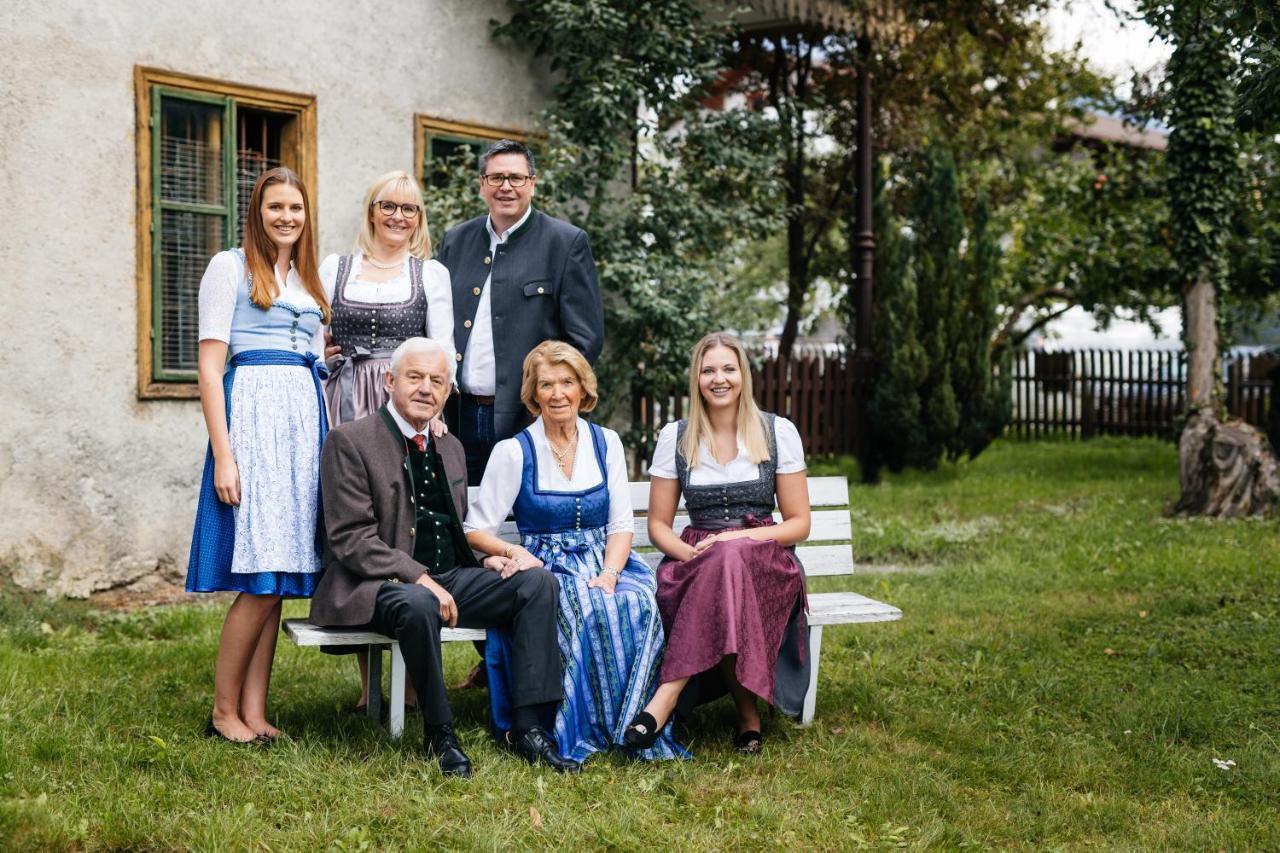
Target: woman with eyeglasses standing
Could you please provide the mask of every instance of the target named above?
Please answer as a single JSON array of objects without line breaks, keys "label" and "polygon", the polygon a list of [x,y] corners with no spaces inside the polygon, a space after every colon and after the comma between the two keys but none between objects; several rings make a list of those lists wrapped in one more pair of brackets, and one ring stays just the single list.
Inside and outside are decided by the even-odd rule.
[{"label": "woman with eyeglasses standing", "polygon": [[361,227],[352,254],[326,256],[320,267],[320,277],[333,307],[331,352],[341,350],[329,359],[331,376],[325,387],[331,422],[334,426],[375,413],[387,400],[384,377],[394,348],[409,337],[424,336],[453,347],[453,312],[449,273],[441,264],[431,259],[431,242],[420,187],[413,177],[402,171],[392,171],[378,178],[366,193]]},{"label": "woman with eyeglasses standing", "polygon": [[[454,320],[449,272],[432,258],[428,222],[419,183],[405,171],[391,171],[376,180],[365,195],[361,225],[352,254],[327,256],[320,265],[319,276],[332,306],[326,399],[332,426],[374,414],[388,400],[385,378],[394,349],[407,338],[424,335],[452,349]],[[355,709],[362,712],[367,704],[367,655],[360,654],[361,696]],[[432,423],[432,433],[437,436],[446,431],[442,418]],[[350,652],[352,647],[325,648],[332,653]]]}]

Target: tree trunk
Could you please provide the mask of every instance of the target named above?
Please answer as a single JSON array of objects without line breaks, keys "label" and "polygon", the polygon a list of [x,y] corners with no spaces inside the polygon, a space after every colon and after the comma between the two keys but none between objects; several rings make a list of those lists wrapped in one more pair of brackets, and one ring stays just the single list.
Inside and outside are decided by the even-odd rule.
[{"label": "tree trunk", "polygon": [[1184,342],[1188,352],[1188,396],[1189,418],[1179,441],[1179,452],[1181,496],[1174,510],[1179,514],[1226,518],[1272,513],[1280,500],[1280,467],[1265,435],[1242,421],[1221,422],[1219,415],[1216,297],[1212,283],[1200,280],[1189,285],[1184,294]]},{"label": "tree trunk", "polygon": [[1189,283],[1183,290],[1183,341],[1188,354],[1187,401],[1189,412],[1194,413],[1200,410],[1215,410],[1219,407],[1218,380],[1218,345],[1216,295],[1213,283],[1203,279]]},{"label": "tree trunk", "polygon": [[1265,435],[1242,421],[1220,422],[1212,409],[1204,409],[1193,414],[1184,429],[1179,444],[1181,498],[1174,510],[1180,514],[1227,518],[1269,514],[1275,510],[1280,499],[1280,467]]}]

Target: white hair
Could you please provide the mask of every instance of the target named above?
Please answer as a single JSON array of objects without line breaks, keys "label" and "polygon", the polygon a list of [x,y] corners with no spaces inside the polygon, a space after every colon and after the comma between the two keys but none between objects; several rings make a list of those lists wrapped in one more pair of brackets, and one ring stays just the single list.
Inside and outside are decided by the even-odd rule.
[{"label": "white hair", "polygon": [[430,338],[422,337],[410,337],[402,342],[394,351],[391,358],[390,371],[393,375],[397,373],[402,358],[409,354],[427,354],[438,353],[444,355],[447,367],[450,386],[456,384],[456,376],[457,362],[455,352],[452,347]]}]

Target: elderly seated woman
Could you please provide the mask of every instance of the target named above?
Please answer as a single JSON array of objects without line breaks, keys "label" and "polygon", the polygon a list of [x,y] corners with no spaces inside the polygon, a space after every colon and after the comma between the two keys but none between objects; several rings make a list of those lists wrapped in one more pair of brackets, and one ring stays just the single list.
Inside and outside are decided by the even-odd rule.
[{"label": "elderly seated woman", "polygon": [[[464,526],[472,549],[507,558],[502,572],[551,570],[560,581],[558,639],[564,670],[564,698],[555,715],[554,730],[561,756],[578,762],[596,752],[625,747],[624,729],[655,688],[663,644],[663,628],[655,597],[655,573],[631,551],[633,523],[623,447],[617,434],[580,418],[597,404],[596,378],[585,358],[572,345],[548,340],[531,351],[523,365],[522,400],[537,420],[516,436],[496,444]],[[494,729],[500,738],[510,729],[509,635],[491,629],[486,651]],[[669,725],[634,755],[644,759],[687,757],[688,753],[673,739]],[[522,544],[513,546],[495,536],[502,522],[513,509]]]}]

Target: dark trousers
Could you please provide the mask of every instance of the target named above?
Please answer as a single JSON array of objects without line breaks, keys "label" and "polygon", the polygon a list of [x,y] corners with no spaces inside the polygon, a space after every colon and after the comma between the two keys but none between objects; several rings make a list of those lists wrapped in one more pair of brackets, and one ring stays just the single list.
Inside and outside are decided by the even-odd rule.
[{"label": "dark trousers", "polygon": [[493,448],[497,441],[494,431],[494,406],[479,404],[471,395],[459,393],[456,405],[448,407],[450,414],[455,414],[448,426],[463,445],[466,461],[468,485],[473,486],[479,485]]},{"label": "dark trousers", "polygon": [[[514,708],[559,702],[562,697],[562,670],[556,634],[558,582],[553,573],[543,570],[522,570],[504,581],[498,573],[481,568],[460,567],[431,576],[454,597],[459,613],[458,627],[476,628],[505,627],[512,634],[512,698]],[[399,641],[406,667],[418,696],[419,705],[425,725],[450,724],[452,717],[442,670],[439,603],[434,593],[419,584],[384,582],[377,592],[371,628]]]}]

